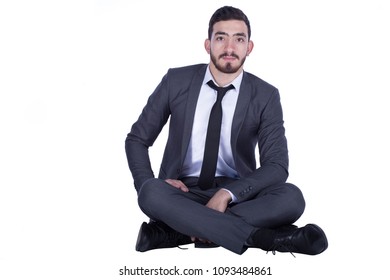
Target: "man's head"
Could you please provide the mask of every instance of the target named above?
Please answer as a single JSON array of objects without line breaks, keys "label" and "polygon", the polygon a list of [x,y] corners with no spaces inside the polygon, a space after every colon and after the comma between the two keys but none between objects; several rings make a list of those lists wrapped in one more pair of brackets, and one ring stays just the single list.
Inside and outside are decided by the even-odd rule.
[{"label": "man's head", "polygon": [[225,6],[217,10],[210,19],[208,37],[205,42],[205,49],[210,55],[211,63],[211,67],[215,67],[219,71],[223,73],[230,74],[236,73],[241,70],[245,61],[247,55],[249,55],[253,48],[253,42],[250,40],[251,32],[249,20],[243,12],[237,8]]},{"label": "man's head", "polygon": [[248,40],[250,39],[251,35],[251,30],[250,23],[247,17],[240,9],[229,6],[225,6],[221,8],[215,11],[215,12],[212,16],[209,22],[208,34],[208,38],[210,41],[213,33],[214,24],[220,21],[237,20],[242,21],[246,24],[247,28]]}]

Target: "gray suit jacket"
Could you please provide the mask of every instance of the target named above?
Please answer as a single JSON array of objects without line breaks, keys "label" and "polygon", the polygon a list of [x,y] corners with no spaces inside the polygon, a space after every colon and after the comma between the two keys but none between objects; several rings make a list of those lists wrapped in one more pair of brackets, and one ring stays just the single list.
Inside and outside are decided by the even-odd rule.
[{"label": "gray suit jacket", "polygon": [[[231,140],[232,150],[236,168],[240,178],[224,187],[228,189],[238,198],[238,203],[252,198],[265,188],[272,185],[284,183],[288,176],[288,152],[279,93],[276,88],[251,74],[244,71],[243,78],[233,119]],[[181,68],[170,69],[152,94],[138,119],[133,125],[125,141],[125,146],[129,167],[132,173],[136,190],[139,191],[145,181],[154,177],[149,158],[148,149],[154,142],[170,117],[168,138],[159,174],[159,179],[179,179],[183,163],[189,143],[198,96],[207,66],[205,63]],[[260,167],[256,168],[256,160],[255,156],[256,144],[258,144],[260,156]]]}]

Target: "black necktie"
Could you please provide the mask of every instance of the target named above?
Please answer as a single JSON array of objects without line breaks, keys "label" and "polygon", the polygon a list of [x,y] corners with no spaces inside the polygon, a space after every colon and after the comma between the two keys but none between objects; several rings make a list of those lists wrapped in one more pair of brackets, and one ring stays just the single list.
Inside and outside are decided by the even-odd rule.
[{"label": "black necktie", "polygon": [[198,182],[198,186],[203,189],[207,189],[212,187],[214,182],[215,174],[217,163],[221,129],[222,115],[222,107],[221,102],[223,98],[227,91],[234,88],[234,86],[230,85],[227,87],[218,87],[211,79],[207,84],[212,88],[217,91],[217,99],[213,106],[211,110],[207,131],[203,161],[201,170]]}]

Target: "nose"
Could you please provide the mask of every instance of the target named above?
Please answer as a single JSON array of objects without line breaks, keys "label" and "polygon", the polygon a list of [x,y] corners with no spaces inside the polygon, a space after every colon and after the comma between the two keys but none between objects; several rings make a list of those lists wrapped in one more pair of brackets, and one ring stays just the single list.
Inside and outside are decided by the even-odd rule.
[{"label": "nose", "polygon": [[234,50],[235,46],[234,48],[234,38],[228,38],[230,39],[226,40],[225,51],[229,54],[231,54]]}]

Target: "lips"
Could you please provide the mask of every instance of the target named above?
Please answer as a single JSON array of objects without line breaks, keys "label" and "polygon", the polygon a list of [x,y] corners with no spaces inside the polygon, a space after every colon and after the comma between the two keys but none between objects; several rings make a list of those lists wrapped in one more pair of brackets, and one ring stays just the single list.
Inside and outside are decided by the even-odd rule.
[{"label": "lips", "polygon": [[225,54],[220,55],[219,59],[220,58],[222,58],[222,59],[231,61],[232,60],[239,59],[239,57],[235,54],[234,53],[230,54],[231,55],[225,53]]},{"label": "lips", "polygon": [[223,56],[222,58],[225,60],[230,61],[237,59],[235,56]]}]

